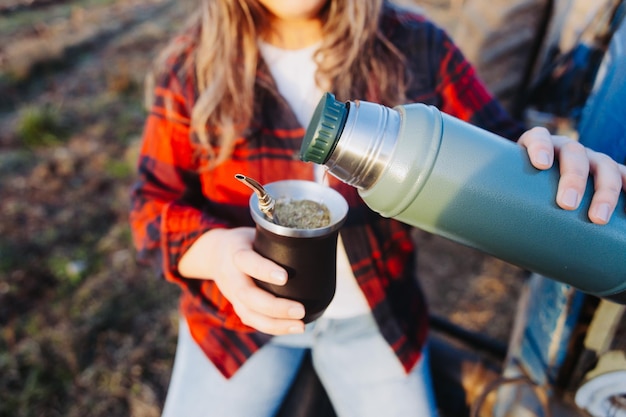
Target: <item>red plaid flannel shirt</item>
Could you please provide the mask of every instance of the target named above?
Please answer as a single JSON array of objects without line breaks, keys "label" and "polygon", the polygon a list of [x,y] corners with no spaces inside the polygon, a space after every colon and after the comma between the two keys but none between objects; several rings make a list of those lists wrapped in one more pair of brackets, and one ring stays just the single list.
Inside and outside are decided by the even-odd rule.
[{"label": "red plaid flannel shirt", "polygon": [[[283,99],[272,94],[264,87],[274,82],[262,62],[258,72],[255,115],[252,125],[237,142],[231,158],[213,170],[205,170],[206,162],[190,138],[190,113],[197,95],[191,77],[183,77],[174,73],[160,80],[155,90],[156,98],[146,122],[138,168],[139,177],[132,191],[131,226],[139,260],[153,263],[166,279],[182,287],[181,311],[189,324],[193,337],[213,363],[228,377],[271,337],[244,326],[212,280],[185,279],[176,271],[180,257],[202,233],[212,229],[254,225],[248,210],[249,190],[234,179],[234,173],[242,173],[265,183],[286,179],[313,180],[313,165],[301,162],[297,157],[305,130]],[[407,371],[417,362],[427,333],[427,309],[415,275],[415,249],[408,226],[379,216],[365,206],[355,189],[331,178],[330,185],[345,196],[349,204],[349,214],[341,235],[356,278],[368,301],[381,332]],[[387,8],[380,26],[390,39],[406,56],[411,78],[409,101],[435,105],[443,111],[507,137],[516,138],[521,129],[493,99],[476,77],[474,71],[445,34],[422,17]]]}]

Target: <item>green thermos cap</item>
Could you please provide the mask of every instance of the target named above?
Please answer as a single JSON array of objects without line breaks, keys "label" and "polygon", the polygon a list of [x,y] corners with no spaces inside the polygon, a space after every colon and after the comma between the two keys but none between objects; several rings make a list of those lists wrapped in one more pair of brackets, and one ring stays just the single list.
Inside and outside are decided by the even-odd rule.
[{"label": "green thermos cap", "polygon": [[324,164],[328,159],[334,149],[336,144],[343,129],[348,112],[346,104],[336,100],[334,94],[326,92],[321,99],[317,106],[307,129],[305,135],[300,152],[300,159],[306,162],[313,162],[319,164]]}]

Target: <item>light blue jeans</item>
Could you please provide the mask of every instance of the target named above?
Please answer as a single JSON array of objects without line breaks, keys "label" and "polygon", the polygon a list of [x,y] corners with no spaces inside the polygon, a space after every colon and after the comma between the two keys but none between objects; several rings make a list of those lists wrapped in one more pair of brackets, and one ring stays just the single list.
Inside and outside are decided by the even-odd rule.
[{"label": "light blue jeans", "polygon": [[380,334],[370,314],[348,319],[320,319],[308,325],[304,334],[280,336],[275,338],[251,357],[230,379],[226,379],[207,358],[192,338],[185,320],[181,321],[176,357],[162,417],[271,417],[277,412],[296,375],[306,349],[311,349],[313,365],[339,417],[395,417],[425,417],[437,415],[429,369],[427,351],[408,376],[396,356]]}]

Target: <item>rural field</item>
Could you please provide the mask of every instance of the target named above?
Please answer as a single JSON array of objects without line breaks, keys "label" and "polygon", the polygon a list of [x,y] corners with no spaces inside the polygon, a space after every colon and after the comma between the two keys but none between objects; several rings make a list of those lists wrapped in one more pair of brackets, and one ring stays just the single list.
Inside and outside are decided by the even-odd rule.
[{"label": "rural field", "polygon": [[[155,54],[184,21],[195,2],[191,0],[3,0],[0,7],[0,147],[0,417],[57,417],[160,416],[175,351],[177,324],[177,288],[136,264],[127,219],[137,149],[146,112],[143,105],[143,83]],[[505,344],[509,338],[516,302],[526,273],[502,262],[418,230],[414,235],[421,245],[419,264],[420,278],[430,302],[433,315]],[[433,0],[423,6],[441,14],[450,2]]]}]

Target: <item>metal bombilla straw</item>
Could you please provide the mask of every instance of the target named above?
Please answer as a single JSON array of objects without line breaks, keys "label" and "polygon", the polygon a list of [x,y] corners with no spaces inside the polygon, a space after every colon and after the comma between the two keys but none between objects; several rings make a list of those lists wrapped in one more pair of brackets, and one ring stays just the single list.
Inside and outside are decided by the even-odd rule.
[{"label": "metal bombilla straw", "polygon": [[271,196],[264,188],[260,183],[253,179],[242,174],[235,174],[235,178],[243,183],[253,190],[257,194],[258,198],[258,204],[259,208],[273,223],[278,224],[278,220],[274,214],[275,200]]}]

